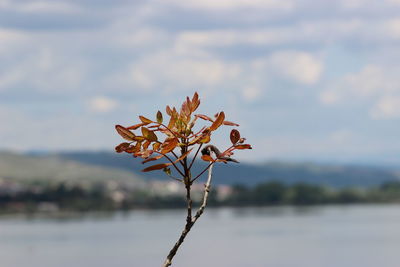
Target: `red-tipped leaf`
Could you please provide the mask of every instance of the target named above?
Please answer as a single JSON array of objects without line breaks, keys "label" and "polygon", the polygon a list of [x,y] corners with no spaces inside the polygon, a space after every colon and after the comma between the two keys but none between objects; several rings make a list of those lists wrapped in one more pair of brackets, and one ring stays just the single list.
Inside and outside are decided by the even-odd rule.
[{"label": "red-tipped leaf", "polygon": [[157,170],[164,169],[164,168],[169,166],[173,164],[171,163],[165,163],[161,164],[158,164],[150,166],[142,170],[142,172],[147,172]]},{"label": "red-tipped leaf", "polygon": [[139,118],[143,123],[148,124],[152,123],[153,121],[143,116],[139,116]]},{"label": "red-tipped leaf", "polygon": [[235,149],[252,149],[252,148],[250,144],[241,144],[243,145],[239,145],[235,146]]},{"label": "red-tipped leaf", "polygon": [[115,127],[117,132],[119,132],[117,133],[126,140],[130,141],[134,141],[135,140],[134,137],[135,139],[135,134],[134,134],[126,128],[120,125],[116,125]]},{"label": "red-tipped leaf", "polygon": [[230,126],[234,126],[238,127],[240,125],[233,122],[228,121],[224,121],[223,124],[224,125]]},{"label": "red-tipped leaf", "polygon": [[204,155],[200,158],[202,158],[202,160],[210,162],[210,161],[214,161],[214,159],[209,155]]},{"label": "red-tipped leaf", "polygon": [[225,118],[225,116],[224,112],[220,112],[216,119],[210,127],[210,131],[213,131],[219,128],[222,124]]},{"label": "red-tipped leaf", "polygon": [[234,129],[233,129],[230,134],[230,139],[232,143],[232,144],[236,144],[240,139],[240,134],[238,130]]}]

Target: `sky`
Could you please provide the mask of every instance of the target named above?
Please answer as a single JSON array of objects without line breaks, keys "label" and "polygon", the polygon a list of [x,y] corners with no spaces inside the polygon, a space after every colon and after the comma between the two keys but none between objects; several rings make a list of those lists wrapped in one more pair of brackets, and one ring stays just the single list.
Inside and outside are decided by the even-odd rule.
[{"label": "sky", "polygon": [[[400,0],[284,0],[186,0],[112,1],[68,0],[62,1],[0,0],[0,149],[19,151],[111,150],[121,141],[114,128],[114,124],[131,125],[137,123],[139,114],[153,118],[158,109],[164,111],[166,104],[179,106],[186,96],[198,92],[202,102],[199,113],[212,115],[223,110],[229,120],[240,124],[239,130],[253,146],[254,150],[240,152],[236,157],[241,161],[260,162],[268,160],[280,160],[396,164],[400,162]],[[214,135],[213,142],[223,148],[229,143],[229,126]]]}]

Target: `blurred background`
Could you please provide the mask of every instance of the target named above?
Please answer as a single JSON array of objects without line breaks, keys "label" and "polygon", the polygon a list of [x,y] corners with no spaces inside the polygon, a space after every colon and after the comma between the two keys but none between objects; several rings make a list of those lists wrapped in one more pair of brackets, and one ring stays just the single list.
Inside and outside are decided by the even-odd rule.
[{"label": "blurred background", "polygon": [[[198,112],[212,116],[223,109],[229,120],[240,124],[239,129],[254,149],[234,154],[241,164],[216,165],[210,206],[177,255],[174,266],[278,266],[283,267],[352,266],[399,266],[400,224],[400,79],[400,0],[347,0],[343,1],[279,0],[153,0],[145,1],[123,0],[108,1],[70,0],[51,1],[31,0],[0,0],[0,251],[1,265],[7,267],[122,266],[160,266],[184,225],[184,193],[181,185],[159,173],[142,174],[140,160],[113,152],[114,148],[121,140],[114,128],[115,123],[128,126],[138,122],[139,114],[153,119],[157,110],[164,111],[166,104],[179,107],[183,100],[197,91],[202,102]],[[224,127],[211,142],[222,147],[229,145],[229,129]],[[195,185],[195,199],[200,201],[204,179]],[[194,170],[199,172],[203,166],[200,162]]]}]

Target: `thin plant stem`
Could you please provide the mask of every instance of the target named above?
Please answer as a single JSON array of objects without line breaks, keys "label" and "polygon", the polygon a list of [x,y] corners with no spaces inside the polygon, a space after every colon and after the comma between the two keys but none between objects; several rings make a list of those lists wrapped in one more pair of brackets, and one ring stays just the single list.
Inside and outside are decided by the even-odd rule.
[{"label": "thin plant stem", "polygon": [[[203,213],[207,204],[207,201],[211,187],[212,175],[212,167],[213,165],[211,163],[209,170],[207,182],[206,181],[205,187],[202,204],[197,211],[195,215],[188,220],[189,216],[187,216],[187,218],[185,226],[178,240],[173,247],[169,253],[163,265],[161,266],[166,267],[167,267],[171,266],[172,262],[173,259],[182,243],[184,242],[185,238],[195,223]],[[188,206],[188,215],[189,213],[189,204]],[[190,193],[189,196],[190,198]],[[191,210],[191,205],[190,208]]]},{"label": "thin plant stem", "polygon": [[188,168],[190,170],[195,161],[196,158],[203,144],[200,144],[191,162]]}]

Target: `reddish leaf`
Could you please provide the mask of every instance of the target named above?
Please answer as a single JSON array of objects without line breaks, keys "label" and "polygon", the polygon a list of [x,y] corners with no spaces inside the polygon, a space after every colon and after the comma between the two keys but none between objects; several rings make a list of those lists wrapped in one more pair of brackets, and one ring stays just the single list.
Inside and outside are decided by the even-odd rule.
[{"label": "reddish leaf", "polygon": [[121,153],[125,151],[126,151],[126,150],[130,145],[130,144],[125,142],[123,143],[122,143],[115,147],[115,149],[117,153]]},{"label": "reddish leaf", "polygon": [[143,143],[142,148],[143,150],[147,150],[147,149],[149,146],[151,142],[148,140],[147,140]]},{"label": "reddish leaf", "polygon": [[153,121],[143,116],[139,116],[139,118],[143,123],[148,124],[153,122]]},{"label": "reddish leaf", "polygon": [[137,142],[137,144],[135,146],[135,152],[139,152],[141,149],[141,142]]},{"label": "reddish leaf", "polygon": [[115,127],[118,133],[125,139],[129,141],[134,141],[135,135],[130,131],[126,128],[120,125],[116,125]]},{"label": "reddish leaf", "polygon": [[154,132],[145,127],[143,127],[141,128],[143,136],[143,137],[147,139],[149,141],[153,142],[158,140],[156,134],[155,136]]},{"label": "reddish leaf", "polygon": [[189,98],[190,97],[187,97],[186,104],[187,110],[187,114],[191,114],[192,110],[192,104]]},{"label": "reddish leaf", "polygon": [[179,142],[180,141],[176,138],[169,138],[163,143],[161,153],[164,154],[168,153],[175,149]]},{"label": "reddish leaf", "polygon": [[157,120],[158,123],[161,124],[162,124],[163,120],[163,117],[161,112],[159,111],[158,111],[156,116]]},{"label": "reddish leaf", "polygon": [[142,126],[147,125],[147,123],[139,123],[141,124],[137,124],[129,127],[127,129],[131,130],[135,130]]},{"label": "reddish leaf", "polygon": [[215,160],[209,155],[204,155],[200,158],[202,158],[202,160],[206,161],[210,161],[208,162],[213,161]]},{"label": "reddish leaf", "polygon": [[200,104],[200,100],[199,100],[197,92],[195,92],[193,97],[192,99],[192,103],[191,112],[193,112],[197,109]]},{"label": "reddish leaf", "polygon": [[240,125],[229,121],[225,121],[224,120],[223,125],[233,126],[237,126],[237,127]]},{"label": "reddish leaf", "polygon": [[243,145],[239,145],[235,146],[235,149],[252,149],[252,148],[250,144],[241,144]]},{"label": "reddish leaf", "polygon": [[130,146],[124,151],[127,153],[134,153],[140,150],[140,146],[138,150],[136,146]]},{"label": "reddish leaf", "polygon": [[143,152],[142,151],[141,156],[143,158],[147,158],[151,155],[153,154],[153,150],[147,150]]},{"label": "reddish leaf", "polygon": [[165,156],[163,155],[159,155],[151,158],[145,159],[147,160],[142,161],[142,164],[152,161],[154,161],[162,158],[163,157]]},{"label": "reddish leaf", "polygon": [[238,130],[234,129],[233,129],[230,134],[230,139],[232,143],[232,144],[236,144],[240,139],[240,134]]},{"label": "reddish leaf", "polygon": [[177,162],[182,160],[188,156],[189,154],[193,149],[193,148],[189,150],[177,159],[174,163],[178,163]]},{"label": "reddish leaf", "polygon": [[174,115],[172,115],[169,122],[168,127],[169,129],[173,129],[173,128],[175,125],[176,120],[176,116]]},{"label": "reddish leaf", "polygon": [[167,104],[166,109],[166,113],[170,116],[172,116],[172,110],[171,109]]},{"label": "reddish leaf", "polygon": [[209,117],[205,115],[201,114],[196,114],[195,116],[204,120],[210,121],[213,122],[213,120]]},{"label": "reddish leaf", "polygon": [[173,164],[171,163],[164,163],[162,164],[158,164],[151,166],[148,167],[142,170],[142,172],[147,172],[157,170],[164,169],[164,168],[169,166]]},{"label": "reddish leaf", "polygon": [[158,151],[161,145],[161,143],[153,143],[153,150]]},{"label": "reddish leaf", "polygon": [[219,128],[222,124],[225,118],[225,116],[224,112],[220,112],[218,116],[211,126],[210,127],[210,131],[213,131]]}]

